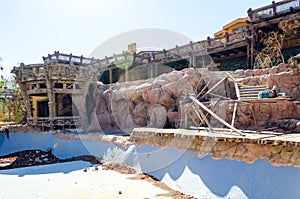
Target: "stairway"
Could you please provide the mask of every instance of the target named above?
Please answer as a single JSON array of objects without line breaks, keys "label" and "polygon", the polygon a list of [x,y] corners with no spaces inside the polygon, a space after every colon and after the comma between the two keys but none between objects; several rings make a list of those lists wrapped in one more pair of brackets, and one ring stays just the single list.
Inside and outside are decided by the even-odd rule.
[{"label": "stairway", "polygon": [[265,85],[252,86],[242,85],[238,85],[238,90],[239,94],[237,93],[238,98],[239,100],[242,99],[257,99],[258,97],[258,93],[267,89],[267,86]]},{"label": "stairway", "polygon": [[258,93],[267,89],[267,85],[261,85],[253,86],[243,85],[237,82],[244,77],[242,77],[232,71],[212,71],[213,76],[218,79],[222,79],[224,77],[228,77],[234,81],[236,89],[237,98],[240,100],[247,99],[245,100],[252,99],[258,99]]}]

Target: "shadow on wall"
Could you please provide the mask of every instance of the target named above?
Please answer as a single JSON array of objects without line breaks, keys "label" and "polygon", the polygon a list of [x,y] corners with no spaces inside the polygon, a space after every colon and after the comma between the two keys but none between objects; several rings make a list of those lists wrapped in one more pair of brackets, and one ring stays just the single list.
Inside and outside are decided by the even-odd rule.
[{"label": "shadow on wall", "polygon": [[[43,132],[39,133],[10,133],[10,139],[7,139],[4,134],[0,134],[0,156],[4,156],[13,153],[26,150],[40,150],[45,151],[52,150],[53,155],[61,159],[65,159],[85,155],[92,155],[99,158],[103,157],[106,152],[111,148],[119,148],[114,145],[101,142],[84,141],[80,140],[66,140],[57,138],[50,132]],[[51,173],[68,173],[72,171],[79,170],[90,166],[90,162],[78,161],[66,163],[59,163],[51,165],[43,165],[24,168],[13,169],[7,170],[1,170],[0,174],[6,174],[23,176],[26,175],[42,174]]]},{"label": "shadow on wall", "polygon": [[[259,160],[252,164],[225,159],[213,160],[211,156],[197,157],[191,152],[187,151],[183,153],[174,149],[167,148],[160,150],[162,155],[166,150],[169,155],[174,157],[178,154],[181,154],[176,161],[161,169],[147,173],[164,182],[173,188],[181,190],[188,194],[204,197],[214,198],[225,197],[236,198],[232,192],[239,190],[239,194],[248,198],[299,198],[300,194],[300,168],[285,166],[277,167],[270,164],[265,160]],[[139,157],[142,170],[145,166],[143,162],[147,162],[149,168],[149,163],[158,158],[162,159],[166,157],[151,157],[151,153],[146,153],[142,152]],[[204,191],[210,192],[205,195]],[[146,151],[144,147],[141,151]],[[185,171],[190,169],[190,172]],[[158,164],[155,162],[151,164]]]},{"label": "shadow on wall", "polygon": [[60,163],[45,165],[36,166],[19,168],[13,169],[4,170],[0,170],[0,174],[9,175],[17,175],[20,177],[22,177],[26,175],[48,174],[51,173],[62,173],[66,174],[72,172],[72,171],[81,170],[90,166],[91,166],[91,163],[83,161],[74,161],[72,162]]}]

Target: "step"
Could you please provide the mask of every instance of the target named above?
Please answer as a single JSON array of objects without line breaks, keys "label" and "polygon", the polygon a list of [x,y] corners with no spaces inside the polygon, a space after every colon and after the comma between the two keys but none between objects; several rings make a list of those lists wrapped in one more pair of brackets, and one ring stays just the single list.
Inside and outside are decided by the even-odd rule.
[{"label": "step", "polygon": [[262,88],[266,89],[268,87],[264,85],[254,86],[249,86],[243,85],[241,86],[240,84],[239,88],[243,89],[244,88]]},{"label": "step", "polygon": [[246,94],[244,95],[251,94],[256,94],[260,92],[258,91],[240,91],[240,95]]},{"label": "step", "polygon": [[257,95],[256,97],[254,96],[253,96],[241,96],[240,99],[258,99]]},{"label": "step", "polygon": [[251,91],[249,92],[254,91],[263,91],[267,89],[265,88],[255,88],[257,89],[249,88],[245,89],[247,88],[242,88],[244,89],[239,89],[240,92],[247,92]]}]

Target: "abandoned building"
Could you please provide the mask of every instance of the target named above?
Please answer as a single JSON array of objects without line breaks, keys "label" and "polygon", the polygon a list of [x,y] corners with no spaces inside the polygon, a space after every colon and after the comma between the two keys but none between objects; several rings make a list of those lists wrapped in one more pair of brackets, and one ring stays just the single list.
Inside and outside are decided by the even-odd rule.
[{"label": "abandoned building", "polygon": [[[94,84],[98,81],[108,84],[114,83],[118,81],[129,81],[138,80],[131,76],[127,76],[127,71],[140,65],[148,66],[141,72],[146,76],[138,78],[145,79],[158,76],[162,73],[169,72],[172,70],[181,70],[185,68],[192,67],[199,68],[208,67],[212,70],[227,71],[232,71],[238,69],[251,69],[254,67],[256,54],[264,47],[262,40],[262,33],[266,34],[273,31],[282,33],[284,37],[281,43],[281,50],[285,60],[299,53],[300,53],[300,0],[285,0],[256,9],[249,9],[247,13],[247,17],[237,19],[224,26],[222,30],[215,33],[214,38],[207,37],[204,41],[191,42],[185,45],[160,51],[146,51],[136,52],[136,48],[135,44],[131,45],[127,52],[102,59],[87,58],[82,56],[78,56],[63,54],[57,51],[43,58],[44,63],[40,64],[32,64],[26,65],[22,64],[12,70],[16,77],[17,82],[25,93],[27,97],[27,116],[28,124],[45,127],[52,129],[55,127],[59,128],[70,127],[78,125],[82,122],[79,116],[80,114],[78,110],[74,109],[74,103],[80,104],[80,100],[75,100],[81,96],[85,96],[88,92],[90,84]],[[166,70],[158,71],[156,68],[158,64],[167,65]]]}]

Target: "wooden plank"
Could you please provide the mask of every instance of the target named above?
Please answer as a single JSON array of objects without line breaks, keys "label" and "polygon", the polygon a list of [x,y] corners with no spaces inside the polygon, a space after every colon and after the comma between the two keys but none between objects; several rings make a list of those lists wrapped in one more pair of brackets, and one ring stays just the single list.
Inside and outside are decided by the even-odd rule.
[{"label": "wooden plank", "polygon": [[[209,81],[198,94],[196,97],[197,98],[200,96],[209,85],[211,81]],[[190,104],[185,108],[184,112],[188,111],[192,104]]]},{"label": "wooden plank", "polygon": [[[213,129],[205,115],[202,111],[203,110],[199,109],[199,112],[201,116],[205,122],[208,127],[210,132],[212,133],[213,131]],[[194,108],[197,113],[196,107],[193,105]]]},{"label": "wooden plank", "polygon": [[255,99],[250,99],[252,98],[248,99],[244,98],[240,100],[238,100],[242,102],[257,103],[276,103],[277,99],[276,101],[275,98],[269,98]]},{"label": "wooden plank", "polygon": [[237,109],[237,102],[235,102],[234,106],[233,115],[232,119],[231,126],[234,126],[234,123]]},{"label": "wooden plank", "polygon": [[187,121],[188,123],[187,118],[187,112],[185,112],[184,115],[184,128],[187,128]]},{"label": "wooden plank", "polygon": [[233,82],[238,83],[234,77],[228,72],[225,72],[228,77],[232,79],[232,81],[235,81]]},{"label": "wooden plank", "polygon": [[234,85],[236,96],[238,99],[241,99],[239,86],[238,87],[238,82],[236,80],[230,73],[226,72],[226,73],[231,80],[232,78],[232,80],[234,83]]},{"label": "wooden plank", "polygon": [[197,110],[193,104],[192,108],[193,106],[194,111],[198,117],[201,122],[202,125],[206,125],[206,123],[204,119],[202,118]]},{"label": "wooden plank", "polygon": [[237,99],[240,100],[241,96],[240,95],[240,91],[237,83],[235,82],[234,82],[236,93]]},{"label": "wooden plank", "polygon": [[220,122],[229,128],[238,133],[239,133],[239,134],[244,136],[245,134],[231,125],[229,124],[213,112],[209,109],[203,104],[197,100],[197,99],[192,96],[190,96],[190,100],[191,99],[196,103],[202,108],[206,111],[212,115],[210,116],[212,116]]},{"label": "wooden plank", "polygon": [[46,79],[47,94],[48,98],[48,102],[49,116],[49,123],[51,132],[53,129],[54,131],[53,120],[53,116],[54,118],[53,111],[54,111],[53,108],[53,95],[52,91],[53,91],[52,85],[52,81],[50,80],[50,76],[52,68],[49,65],[48,67],[48,73]]},{"label": "wooden plank", "polygon": [[226,100],[230,100],[231,98],[226,97],[219,95],[211,93],[210,94],[210,95],[218,97]]},{"label": "wooden plank", "polygon": [[199,125],[194,119],[190,113],[191,112],[187,112],[187,115],[192,119],[193,123],[197,126],[199,126]]}]

